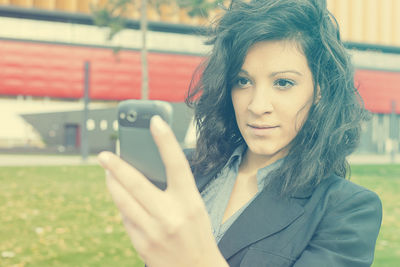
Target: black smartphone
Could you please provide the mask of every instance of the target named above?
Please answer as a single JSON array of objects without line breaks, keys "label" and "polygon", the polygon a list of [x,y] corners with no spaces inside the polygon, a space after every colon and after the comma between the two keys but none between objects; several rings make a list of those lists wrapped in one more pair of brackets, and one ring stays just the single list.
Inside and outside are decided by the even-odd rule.
[{"label": "black smartphone", "polygon": [[144,174],[153,184],[163,190],[166,188],[166,176],[165,169],[163,164],[157,147],[150,132],[150,120],[154,115],[158,115],[171,126],[173,113],[172,105],[167,102],[155,100],[127,100],[121,102],[118,106],[119,146],[120,157],[129,163]]}]

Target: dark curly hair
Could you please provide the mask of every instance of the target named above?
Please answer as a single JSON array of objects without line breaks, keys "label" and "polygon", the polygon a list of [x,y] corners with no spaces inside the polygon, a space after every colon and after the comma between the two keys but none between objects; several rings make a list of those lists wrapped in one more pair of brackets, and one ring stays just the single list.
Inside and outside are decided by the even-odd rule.
[{"label": "dark curly hair", "polygon": [[[327,9],[325,0],[254,0],[252,1],[232,1],[231,5],[211,29],[211,36],[208,43],[214,46],[207,59],[198,70],[199,79],[192,81],[186,102],[195,107],[195,118],[197,125],[197,144],[191,163],[194,176],[215,174],[223,167],[235,148],[244,142],[237,126],[231,98],[231,89],[250,47],[259,41],[278,40],[294,41],[306,57],[314,79],[314,99],[306,120],[296,136],[290,144],[290,148],[281,167],[270,174],[279,185],[282,195],[291,194],[304,187],[314,187],[323,179],[333,173],[345,178],[349,176],[349,165],[345,158],[354,151],[359,142],[361,121],[368,116],[354,83],[354,70],[347,52],[341,40],[336,20]],[[316,93],[319,86],[320,92]]]}]

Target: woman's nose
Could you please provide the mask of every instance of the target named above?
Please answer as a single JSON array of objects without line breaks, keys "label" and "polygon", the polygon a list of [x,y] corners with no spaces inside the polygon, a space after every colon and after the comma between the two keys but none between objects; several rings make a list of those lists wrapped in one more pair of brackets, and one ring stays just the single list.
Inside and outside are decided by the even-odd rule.
[{"label": "woman's nose", "polygon": [[255,88],[250,102],[249,101],[248,110],[256,115],[261,115],[266,113],[270,113],[274,110],[272,102],[273,98],[272,96],[271,89],[270,89],[265,86],[259,86]]}]

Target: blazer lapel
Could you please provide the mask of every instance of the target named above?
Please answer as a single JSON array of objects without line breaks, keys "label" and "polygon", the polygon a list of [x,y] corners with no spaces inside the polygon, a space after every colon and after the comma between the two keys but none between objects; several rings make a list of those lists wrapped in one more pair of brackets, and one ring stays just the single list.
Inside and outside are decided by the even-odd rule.
[{"label": "blazer lapel", "polygon": [[281,198],[274,192],[266,189],[262,191],[242,213],[226,232],[218,245],[221,252],[226,259],[229,258],[241,249],[257,241],[273,234],[279,231],[290,224],[296,219],[304,213],[303,208],[292,199],[285,199]]}]

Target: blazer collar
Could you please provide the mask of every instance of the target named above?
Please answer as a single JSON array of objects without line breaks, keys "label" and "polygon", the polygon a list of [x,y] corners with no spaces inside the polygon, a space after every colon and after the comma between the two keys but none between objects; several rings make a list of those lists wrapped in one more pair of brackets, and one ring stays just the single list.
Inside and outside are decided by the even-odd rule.
[{"label": "blazer collar", "polygon": [[226,259],[228,259],[238,251],[257,241],[267,237],[281,230],[290,224],[304,213],[303,207],[298,204],[293,198],[281,198],[274,191],[265,189],[248,206],[231,226],[224,235],[218,245],[221,252]]},{"label": "blazer collar", "polygon": [[[227,231],[219,243],[218,246],[225,259],[228,259],[237,252],[243,248],[257,241],[267,237],[279,231],[289,225],[304,213],[303,207],[297,203],[296,198],[307,198],[313,193],[314,187],[303,187],[287,198],[280,197],[277,190],[274,186],[266,187],[249,205],[236,220]],[[218,173],[214,172],[202,177],[198,177],[195,181],[200,192],[202,192],[207,184]]]}]

